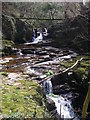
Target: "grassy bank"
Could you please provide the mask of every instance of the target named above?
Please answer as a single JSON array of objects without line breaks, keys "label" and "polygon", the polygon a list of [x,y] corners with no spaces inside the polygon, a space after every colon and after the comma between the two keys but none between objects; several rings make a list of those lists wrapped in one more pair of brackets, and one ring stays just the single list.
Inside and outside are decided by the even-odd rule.
[{"label": "grassy bank", "polygon": [[36,82],[23,80],[18,80],[18,82],[12,82],[14,83],[10,84],[9,80],[5,79],[7,78],[5,76],[3,80],[2,79],[2,84],[0,86],[2,86],[2,102],[1,100],[2,104],[0,110],[1,114],[3,118],[26,118],[24,117],[31,118],[40,118],[49,117],[49,115],[45,106],[44,98],[43,97],[41,88]]}]

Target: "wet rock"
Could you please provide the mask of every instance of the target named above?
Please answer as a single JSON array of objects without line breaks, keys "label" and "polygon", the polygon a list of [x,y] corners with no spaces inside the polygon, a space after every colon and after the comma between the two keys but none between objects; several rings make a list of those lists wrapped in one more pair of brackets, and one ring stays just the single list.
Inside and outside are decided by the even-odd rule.
[{"label": "wet rock", "polygon": [[61,85],[66,83],[67,82],[66,77],[67,79],[67,74],[61,74],[63,75],[58,75],[53,77],[51,81],[52,81],[53,86]]},{"label": "wet rock", "polygon": [[67,60],[71,59],[71,55],[66,55],[59,58]]},{"label": "wet rock", "polygon": [[23,49],[22,52],[24,54],[34,54],[34,51],[33,51],[29,49]]},{"label": "wet rock", "polygon": [[47,55],[47,51],[41,51],[37,54],[40,55]]},{"label": "wet rock", "polygon": [[68,84],[63,84],[65,85],[58,85],[53,87],[53,90],[54,94],[60,94],[58,95],[63,94],[64,94],[68,92],[70,92],[71,89],[70,88]]},{"label": "wet rock", "polygon": [[55,110],[56,108],[55,103],[51,98],[47,98],[47,102],[46,105],[48,110],[51,111]]},{"label": "wet rock", "polygon": [[53,93],[57,95],[64,94],[66,93],[65,90],[61,89],[62,90],[53,89]]},{"label": "wet rock", "polygon": [[0,64],[5,65],[7,62],[8,64],[11,59],[9,58],[4,58],[6,59],[1,59],[0,62]]},{"label": "wet rock", "polygon": [[77,83],[74,79],[72,82],[71,80],[71,85],[74,86],[78,85],[77,84]]},{"label": "wet rock", "polygon": [[17,48],[13,48],[11,49],[15,52],[13,53],[17,53],[18,51],[18,49]]},{"label": "wet rock", "polygon": [[40,58],[45,59],[47,59],[51,57],[48,55],[43,55],[45,56],[40,56]]},{"label": "wet rock", "polygon": [[19,85],[18,87],[17,85],[17,89],[20,89]]},{"label": "wet rock", "polygon": [[29,75],[22,75],[22,77],[26,79],[30,78]]},{"label": "wet rock", "polygon": [[58,116],[56,108],[55,110],[53,110],[50,112],[52,116],[56,117],[56,114]]},{"label": "wet rock", "polygon": [[13,84],[9,82],[10,83],[6,83],[8,84],[6,85],[13,86]]},{"label": "wet rock", "polygon": [[30,66],[28,66],[23,73],[25,75],[29,75],[31,77],[35,77],[43,75],[40,73],[42,72],[37,71],[33,69],[32,70]]},{"label": "wet rock", "polygon": [[72,87],[71,90],[71,91],[76,92],[76,88]]},{"label": "wet rock", "polygon": [[43,79],[47,76],[45,75],[41,75],[40,78]]},{"label": "wet rock", "polygon": [[63,53],[59,53],[59,57],[61,57],[65,55]]},{"label": "wet rock", "polygon": [[[35,64],[37,64],[47,61],[45,59],[41,59],[40,57],[39,61],[35,62]],[[48,58],[47,60],[49,60]]]},{"label": "wet rock", "polygon": [[49,55],[43,55],[45,56],[40,56],[39,60],[40,59],[43,59],[43,61],[47,61],[52,60],[51,56]]},{"label": "wet rock", "polygon": [[45,49],[48,51],[58,53],[56,52],[60,52],[61,51],[57,48],[53,47],[46,47]]},{"label": "wet rock", "polygon": [[23,78],[21,78],[21,73],[9,73],[8,75],[8,79],[11,81],[17,81]]},{"label": "wet rock", "polygon": [[72,72],[68,72],[68,76],[72,75],[74,73]]},{"label": "wet rock", "polygon": [[56,57],[57,56],[56,53],[50,53],[50,55],[49,53],[50,57]]}]

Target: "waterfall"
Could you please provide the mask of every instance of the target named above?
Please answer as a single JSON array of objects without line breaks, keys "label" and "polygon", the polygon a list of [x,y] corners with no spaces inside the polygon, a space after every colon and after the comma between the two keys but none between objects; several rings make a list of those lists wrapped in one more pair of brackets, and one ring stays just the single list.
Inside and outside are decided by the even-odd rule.
[{"label": "waterfall", "polygon": [[36,42],[43,40],[43,36],[41,32],[37,32],[38,35],[36,39],[35,37],[35,41],[38,41]]},{"label": "waterfall", "polygon": [[[44,91],[46,94],[47,98],[51,98],[55,103],[56,108],[58,115],[61,115],[61,118],[66,118],[71,119],[75,117],[77,119],[75,120],[79,120],[78,117],[75,116],[74,111],[74,110],[71,104],[72,104],[71,100],[68,100],[67,96],[71,97],[72,99],[72,93],[68,93],[62,96],[63,95],[54,95],[53,93],[53,89],[51,80],[48,80],[43,82]],[[61,113],[60,111],[61,109]]]},{"label": "waterfall", "polygon": [[44,81],[43,86],[44,86],[44,90],[46,93],[47,94],[52,94],[53,93],[52,84],[51,80],[46,80],[48,81]]},{"label": "waterfall", "polygon": [[33,43],[37,43],[43,40],[43,36],[41,32],[37,32],[37,36],[34,40],[33,38]]},{"label": "waterfall", "polygon": [[[51,96],[50,97],[55,103],[57,110],[58,115],[62,114],[61,115],[61,118],[69,118],[70,119],[74,117],[75,115],[74,114],[74,110],[71,105],[71,101],[69,100],[66,99],[68,98],[65,98],[60,95],[61,96],[57,95],[56,98]],[[61,112],[60,114],[60,110],[61,108]]]},{"label": "waterfall", "polygon": [[87,4],[86,3],[86,0],[83,0],[83,5]]},{"label": "waterfall", "polygon": [[32,39],[33,43],[37,43],[43,40],[45,36],[46,38],[48,35],[47,30],[48,29],[44,28],[44,31],[40,30],[37,31],[37,29],[33,29],[33,38]]},{"label": "waterfall", "polygon": [[48,32],[46,28],[44,28],[43,35],[43,36],[47,37],[48,36]]}]

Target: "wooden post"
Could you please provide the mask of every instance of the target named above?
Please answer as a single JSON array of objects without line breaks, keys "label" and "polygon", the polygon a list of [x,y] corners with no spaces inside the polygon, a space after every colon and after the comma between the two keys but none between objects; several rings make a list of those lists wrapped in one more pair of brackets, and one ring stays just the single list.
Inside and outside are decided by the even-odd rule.
[{"label": "wooden post", "polygon": [[82,120],[86,118],[86,114],[90,100],[90,83],[89,81],[89,85],[87,94],[83,105],[82,114]]}]

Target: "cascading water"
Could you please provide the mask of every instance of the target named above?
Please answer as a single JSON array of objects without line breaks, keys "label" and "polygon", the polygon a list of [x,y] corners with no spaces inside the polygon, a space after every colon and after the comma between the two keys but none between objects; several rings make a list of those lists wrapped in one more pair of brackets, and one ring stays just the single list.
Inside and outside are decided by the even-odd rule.
[{"label": "cascading water", "polygon": [[73,107],[72,108],[71,101],[67,99],[67,96],[72,97],[72,93],[68,93],[68,94],[64,96],[63,94],[63,98],[61,95],[54,95],[53,93],[53,89],[51,80],[48,80],[43,82],[44,91],[46,92],[46,96],[52,99],[55,103],[58,115],[61,115],[61,118],[69,118],[70,119],[75,117],[75,119],[73,120],[78,120],[78,118],[76,118]]},{"label": "cascading water", "polygon": [[46,80],[48,81],[44,81],[43,86],[44,86],[44,90],[46,93],[46,95],[51,94],[53,93],[52,86],[52,84],[50,80]]},{"label": "cascading water", "polygon": [[38,34],[37,38],[34,39],[33,43],[37,43],[43,40],[43,36],[41,32],[38,32]]},{"label": "cascading water", "polygon": [[[69,100],[68,100],[60,95],[61,96],[58,95],[54,97],[52,96],[49,97],[55,102],[55,104],[57,109],[57,113],[60,115],[61,113],[61,118],[74,118],[75,114],[74,116],[74,111],[71,105],[71,101]],[[61,112],[60,113],[60,111],[61,111]]]}]

